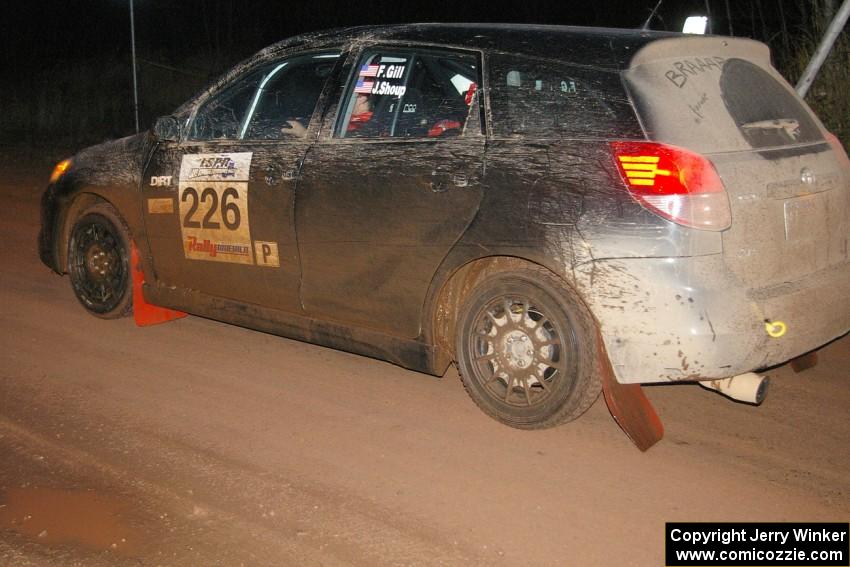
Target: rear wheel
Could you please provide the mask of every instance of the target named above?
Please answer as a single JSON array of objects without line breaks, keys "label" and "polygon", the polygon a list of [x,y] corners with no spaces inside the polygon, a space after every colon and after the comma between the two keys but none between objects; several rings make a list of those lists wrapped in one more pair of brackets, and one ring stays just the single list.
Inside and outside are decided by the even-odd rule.
[{"label": "rear wheel", "polygon": [[73,290],[80,303],[93,315],[107,319],[117,318],[129,315],[132,309],[132,281],[130,267],[130,236],[125,223],[110,204],[100,203],[84,210],[72,226],[68,251],[68,271]]},{"label": "rear wheel", "polygon": [[596,346],[593,320],[582,303],[575,299],[573,292],[545,270],[534,268],[520,271],[500,272],[487,277],[473,289],[461,310],[457,328],[456,345],[457,364],[466,390],[481,409],[499,421],[513,427],[528,429],[546,428],[575,419],[590,407],[600,393],[601,384],[596,374]]}]

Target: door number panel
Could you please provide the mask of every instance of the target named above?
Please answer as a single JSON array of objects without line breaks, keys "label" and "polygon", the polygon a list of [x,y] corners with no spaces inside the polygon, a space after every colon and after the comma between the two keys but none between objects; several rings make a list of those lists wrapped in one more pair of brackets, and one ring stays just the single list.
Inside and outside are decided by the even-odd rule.
[{"label": "door number panel", "polygon": [[248,185],[252,152],[240,153],[202,154],[184,155],[182,159],[178,188],[179,215],[184,254],[187,259],[246,264],[254,264],[254,256],[252,242],[250,237]]}]

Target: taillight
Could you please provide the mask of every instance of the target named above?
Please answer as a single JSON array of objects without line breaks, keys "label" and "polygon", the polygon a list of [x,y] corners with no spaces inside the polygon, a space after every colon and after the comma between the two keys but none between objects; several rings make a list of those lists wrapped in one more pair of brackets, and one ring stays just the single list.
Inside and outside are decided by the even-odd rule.
[{"label": "taillight", "polygon": [[631,195],[646,208],[678,224],[699,229],[720,231],[731,227],[731,211],[727,194],[720,178],[710,161],[705,157],[685,149],[653,142],[612,142],[611,145],[619,171]]},{"label": "taillight", "polygon": [[831,146],[838,160],[843,167],[850,169],[850,161],[841,142],[834,134],[827,132],[826,135],[826,139]]}]

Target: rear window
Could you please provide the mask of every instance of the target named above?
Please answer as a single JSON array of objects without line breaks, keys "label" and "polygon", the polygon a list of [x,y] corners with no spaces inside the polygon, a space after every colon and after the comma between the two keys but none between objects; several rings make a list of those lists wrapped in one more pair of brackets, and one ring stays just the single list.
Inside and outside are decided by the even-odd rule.
[{"label": "rear window", "polygon": [[784,147],[822,141],[822,135],[814,119],[802,102],[778,74],[745,59],[706,56],[685,58],[674,61],[663,59],[634,67],[625,72],[625,80],[649,139],[686,147],[705,153],[712,152]]},{"label": "rear window", "polygon": [[731,59],[725,62],[720,79],[720,89],[726,107],[742,135],[753,148],[763,148],[819,141],[823,139],[819,130],[800,102],[760,67],[742,59]]},{"label": "rear window", "polygon": [[494,54],[490,61],[490,83],[494,135],[506,137],[520,136],[542,138],[642,138],[643,134],[627,97],[618,73],[538,59]]}]

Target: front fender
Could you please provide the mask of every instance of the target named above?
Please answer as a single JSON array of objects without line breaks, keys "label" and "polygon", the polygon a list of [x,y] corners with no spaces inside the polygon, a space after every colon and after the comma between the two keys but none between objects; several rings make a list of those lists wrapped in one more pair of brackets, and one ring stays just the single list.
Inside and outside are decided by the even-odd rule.
[{"label": "front fender", "polygon": [[127,223],[133,236],[142,233],[143,226],[138,194],[144,165],[153,146],[153,141],[148,133],[144,133],[86,148],[71,158],[71,166],[61,178],[49,184],[42,195],[40,216],[41,224],[38,239],[38,250],[41,261],[52,270],[60,274],[64,273],[66,257],[62,252],[66,247],[69,229],[77,215],[90,205],[102,201],[108,202],[116,208]]}]

